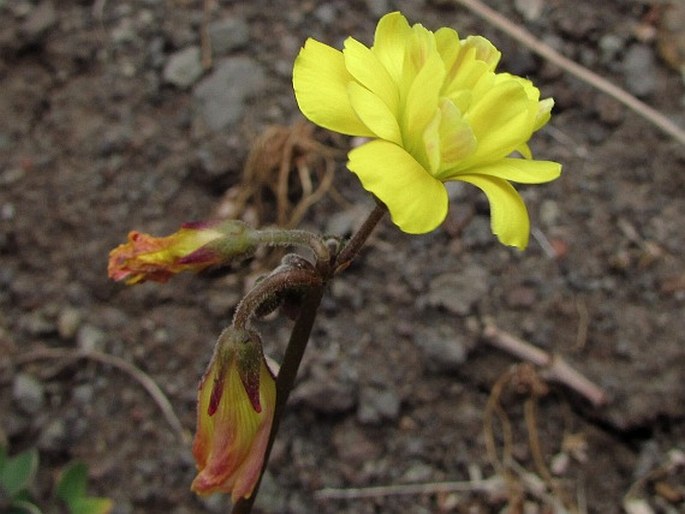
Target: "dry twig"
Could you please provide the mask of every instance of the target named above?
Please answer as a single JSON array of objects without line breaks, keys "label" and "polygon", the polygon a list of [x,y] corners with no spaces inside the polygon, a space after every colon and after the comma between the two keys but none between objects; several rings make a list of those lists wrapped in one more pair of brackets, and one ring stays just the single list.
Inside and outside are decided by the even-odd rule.
[{"label": "dry twig", "polygon": [[[314,128],[312,124],[301,121],[289,126],[271,125],[254,141],[245,165],[241,185],[228,190],[217,212],[219,218],[227,217],[232,218],[244,216],[249,206],[253,206],[255,219],[250,221],[258,225],[266,223],[275,223],[280,226],[290,228],[297,226],[310,208],[327,194],[335,193],[333,186],[336,150],[317,141],[314,137]],[[272,195],[276,204],[276,219],[271,219],[269,215],[275,209],[264,204],[265,192],[268,199]]]},{"label": "dry twig", "polygon": [[124,359],[102,352],[91,350],[73,350],[57,348],[52,349],[43,348],[17,356],[13,361],[17,365],[23,365],[37,360],[54,359],[65,359],[69,361],[84,359],[93,361],[112,366],[129,375],[145,389],[159,407],[167,421],[182,442],[187,445],[191,439],[190,433],[185,429],[176,415],[170,402],[164,393],[149,375]]},{"label": "dry twig", "polygon": [[561,356],[551,355],[512,335],[499,329],[493,325],[487,325],[483,331],[483,336],[486,342],[542,369],[541,375],[548,380],[563,384],[577,392],[590,401],[595,408],[607,404],[608,397],[605,391],[574,369]]},{"label": "dry twig", "polygon": [[606,79],[562,55],[524,29],[516,25],[494,10],[484,4],[479,0],[453,0],[465,7],[545,59],[574,76],[615,99],[669,135],[682,144],[685,144],[685,131],[664,115]]},{"label": "dry twig", "polygon": [[[509,508],[516,510],[525,502],[525,493],[531,494],[550,505],[554,506],[555,512],[579,512],[566,493],[552,476],[543,456],[537,424],[537,398],[548,393],[548,388],[528,362],[511,368],[500,376],[493,387],[487,402],[484,414],[484,435],[488,458],[499,476],[503,477],[506,483]],[[536,475],[525,470],[516,461],[512,454],[513,442],[513,432],[510,420],[500,402],[506,387],[512,387],[517,391],[528,395],[524,403],[524,419],[528,435],[528,444],[537,473]],[[501,459],[498,454],[495,436],[494,413],[501,422],[503,445]]]},{"label": "dry twig", "polygon": [[313,496],[318,500],[346,500],[408,495],[417,495],[436,494],[454,492],[478,492],[499,495],[504,488],[504,483],[502,478],[496,475],[486,479],[467,481],[435,482],[429,483],[392,485],[357,488],[327,488],[316,491]]}]

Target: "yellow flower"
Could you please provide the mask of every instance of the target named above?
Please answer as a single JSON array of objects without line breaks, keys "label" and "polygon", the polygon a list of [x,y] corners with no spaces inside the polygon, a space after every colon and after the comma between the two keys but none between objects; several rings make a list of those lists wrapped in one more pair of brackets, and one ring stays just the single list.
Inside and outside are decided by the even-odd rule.
[{"label": "yellow flower", "polygon": [[114,280],[125,280],[128,285],[150,280],[164,283],[172,276],[185,270],[200,271],[210,266],[226,262],[232,258],[247,253],[251,250],[250,231],[244,223],[234,220],[219,222],[206,222],[186,223],[175,233],[166,237],[155,237],[136,231],[131,231],[128,236],[128,242],[119,246],[110,252],[108,267],[109,277]]},{"label": "yellow flower", "polygon": [[216,492],[230,493],[234,502],[241,498],[249,498],[260,476],[273,419],[276,399],[275,379],[264,358],[259,338],[255,333],[229,328],[220,337],[217,348],[207,371],[201,381],[198,394],[197,429],[193,445],[193,453],[199,471],[190,488],[198,494],[208,494]]},{"label": "yellow flower", "polygon": [[[403,231],[415,234],[430,232],[442,223],[448,211],[448,196],[443,182],[464,181],[482,189],[490,201],[492,230],[503,243],[524,248],[529,238],[529,219],[524,203],[509,181],[521,183],[541,183],[558,178],[562,167],[554,162],[533,160],[527,143],[531,136],[549,120],[553,99],[540,100],[540,92],[530,81],[514,75],[494,72],[501,54],[488,40],[477,35],[462,39],[450,27],[431,32],[419,24],[410,26],[400,12],[386,14],[378,23],[373,46],[368,48],[350,36],[341,51],[309,38],[296,59],[293,72],[293,84],[298,105],[306,117],[322,127],[348,135],[367,137],[372,140],[349,152],[348,168],[359,177],[364,187],[387,205],[394,223]],[[516,151],[526,159],[511,157]]]}]

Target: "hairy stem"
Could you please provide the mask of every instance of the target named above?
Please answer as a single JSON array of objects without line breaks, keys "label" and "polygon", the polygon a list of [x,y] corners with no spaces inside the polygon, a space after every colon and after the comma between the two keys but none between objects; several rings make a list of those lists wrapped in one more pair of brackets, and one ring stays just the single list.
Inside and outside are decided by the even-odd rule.
[{"label": "hairy stem", "polygon": [[383,217],[387,211],[387,208],[379,202],[371,212],[358,231],[352,237],[338,255],[335,261],[334,272],[337,273],[345,270],[351,263],[357,255],[372,232],[378,223]]},{"label": "hairy stem", "polygon": [[252,509],[270,454],[290,393],[294,385],[298,370],[308,342],[323,294],[324,288],[323,284],[311,288],[307,293],[302,304],[301,314],[296,321],[291,334],[283,361],[276,380],[277,395],[273,423],[265,455],[261,476],[250,497],[246,499],[240,499],[233,507],[232,514],[249,514]]},{"label": "hairy stem", "polygon": [[233,316],[233,326],[240,328],[247,328],[258,310],[265,303],[277,298],[280,293],[298,288],[312,288],[320,286],[323,282],[321,277],[316,271],[308,269],[289,269],[268,275],[256,284],[239,303]]},{"label": "hairy stem", "polygon": [[[346,269],[357,255],[375,227],[388,209],[379,202],[360,228],[346,244],[332,263],[327,248],[320,252],[313,248],[317,257],[316,272],[309,270],[291,270],[286,273],[304,272],[301,284],[308,288],[304,298],[299,315],[294,325],[276,381],[277,394],[274,417],[260,477],[250,497],[238,500],[233,507],[232,514],[249,514],[252,509],[270,454],[290,394],[294,386],[298,371],[310,336],[326,283],[337,273]],[[249,323],[252,314],[267,295],[272,293],[275,287],[282,287],[282,283],[260,285],[271,277],[279,277],[278,273],[266,278],[252,290],[262,287],[263,291],[250,292],[237,308],[233,323]],[[273,234],[274,238],[271,244],[278,244],[282,235],[277,229]],[[302,237],[308,237],[306,232],[302,232]],[[295,231],[287,231],[291,236]]]},{"label": "hairy stem", "polygon": [[260,243],[272,246],[303,246],[311,249],[315,256],[317,261],[327,261],[331,258],[329,251],[321,237],[317,234],[303,230],[298,230],[275,228],[259,229],[256,238]]}]

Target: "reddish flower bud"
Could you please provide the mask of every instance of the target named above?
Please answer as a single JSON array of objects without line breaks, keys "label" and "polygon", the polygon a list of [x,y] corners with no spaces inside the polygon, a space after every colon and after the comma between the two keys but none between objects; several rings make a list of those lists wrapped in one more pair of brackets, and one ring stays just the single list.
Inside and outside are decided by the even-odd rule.
[{"label": "reddish flower bud", "polygon": [[216,351],[199,387],[198,400],[197,430],[193,445],[193,453],[199,471],[190,488],[198,494],[208,494],[216,492],[230,493],[233,501],[250,497],[259,478],[262,469],[275,409],[276,393],[275,379],[263,355],[259,338],[255,333],[229,328],[220,337]]},{"label": "reddish flower bud", "polygon": [[150,280],[164,283],[172,276],[183,271],[200,271],[210,266],[225,263],[238,256],[250,253],[254,245],[249,238],[250,230],[243,222],[231,220],[226,222],[192,223],[185,223],[178,232],[166,237],[155,237],[136,231],[131,231],[128,236],[128,242],[119,246],[110,252],[108,268],[109,277],[116,281],[125,280],[128,285]]}]

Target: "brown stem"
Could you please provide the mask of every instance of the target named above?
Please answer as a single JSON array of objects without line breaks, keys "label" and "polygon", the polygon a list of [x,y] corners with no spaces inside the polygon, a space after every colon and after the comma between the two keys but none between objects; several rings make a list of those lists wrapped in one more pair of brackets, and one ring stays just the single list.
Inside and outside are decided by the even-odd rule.
[{"label": "brown stem", "polygon": [[[252,509],[270,454],[290,393],[293,389],[300,364],[305,351],[323,294],[325,285],[333,275],[347,268],[359,251],[387,210],[382,204],[378,203],[360,228],[348,242],[338,255],[332,267],[325,252],[317,252],[316,272],[309,270],[291,270],[285,273],[304,272],[309,283],[304,284],[308,289],[300,309],[300,313],[294,325],[276,381],[277,394],[274,417],[260,477],[250,497],[238,500],[233,507],[232,514],[249,514]],[[265,291],[250,292],[237,308],[234,323],[250,321],[251,315],[278,283],[262,285],[269,277],[252,290],[263,287]],[[316,277],[318,281],[312,281],[312,276]]]},{"label": "brown stem", "polygon": [[239,303],[233,316],[233,326],[240,328],[247,328],[258,310],[264,303],[277,298],[280,293],[298,288],[308,288],[321,287],[323,280],[319,273],[310,269],[291,268],[268,275],[256,284]]},{"label": "brown stem", "polygon": [[347,243],[338,255],[335,261],[334,270],[335,275],[348,267],[359,252],[375,227],[388,210],[384,205],[378,202],[374,209],[369,215],[360,228]]},{"label": "brown stem", "polygon": [[250,497],[238,500],[232,509],[232,514],[249,514],[252,509],[270,454],[285,408],[288,398],[293,387],[302,358],[308,342],[324,290],[323,284],[310,288],[305,297],[301,309],[301,313],[296,321],[291,334],[283,361],[276,380],[277,395],[273,423],[265,454],[264,462],[261,475]]},{"label": "brown stem", "polygon": [[311,249],[315,256],[317,261],[329,262],[330,256],[328,249],[320,236],[316,234],[303,230],[297,230],[277,228],[268,228],[259,230],[257,235],[257,239],[260,243],[272,246],[303,246]]}]

